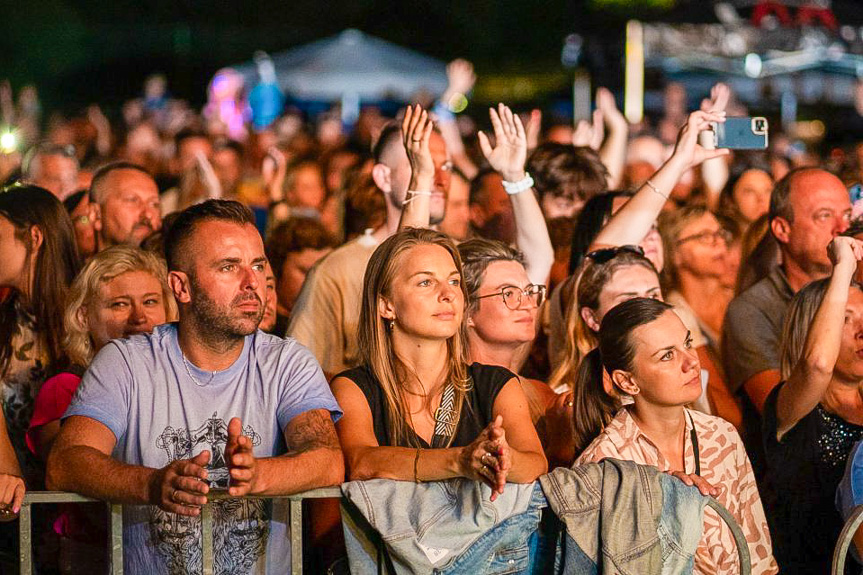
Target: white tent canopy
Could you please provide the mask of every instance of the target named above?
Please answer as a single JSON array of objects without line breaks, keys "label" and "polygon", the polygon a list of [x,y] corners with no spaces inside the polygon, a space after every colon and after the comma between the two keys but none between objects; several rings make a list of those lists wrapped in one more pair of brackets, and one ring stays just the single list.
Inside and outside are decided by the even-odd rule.
[{"label": "white tent canopy", "polygon": [[[447,87],[446,63],[352,29],[348,29],[337,35],[271,56],[280,88],[286,93],[303,100],[331,101],[336,100],[377,100],[390,97],[406,100],[421,89],[439,96]],[[255,63],[246,63],[235,68],[245,76],[247,86],[252,87],[258,80]]]}]

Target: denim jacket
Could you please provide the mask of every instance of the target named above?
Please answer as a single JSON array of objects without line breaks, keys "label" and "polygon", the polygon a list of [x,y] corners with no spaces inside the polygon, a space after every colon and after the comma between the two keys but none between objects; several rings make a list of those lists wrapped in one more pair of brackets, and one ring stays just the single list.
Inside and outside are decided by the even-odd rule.
[{"label": "denim jacket", "polygon": [[702,532],[703,510],[707,500],[696,488],[687,486],[679,480],[652,467],[613,459],[606,459],[598,463],[583,464],[572,469],[559,468],[539,478],[550,507],[563,523],[565,529],[557,549],[556,572],[580,574],[613,573],[623,575],[661,574],[665,575],[691,573],[694,565],[694,555]]},{"label": "denim jacket", "polygon": [[[342,484],[342,493],[348,501],[343,504],[343,525],[351,575],[371,575],[388,572],[381,569],[381,561],[390,560],[396,574],[524,574],[533,572],[538,528],[542,511],[547,504],[539,484],[507,484],[504,492],[494,502],[490,502],[491,491],[486,485],[466,479],[421,483],[376,479]],[[378,536],[385,549],[382,557],[375,540]],[[355,513],[347,513],[345,507],[351,506],[362,516],[358,519]]]}]

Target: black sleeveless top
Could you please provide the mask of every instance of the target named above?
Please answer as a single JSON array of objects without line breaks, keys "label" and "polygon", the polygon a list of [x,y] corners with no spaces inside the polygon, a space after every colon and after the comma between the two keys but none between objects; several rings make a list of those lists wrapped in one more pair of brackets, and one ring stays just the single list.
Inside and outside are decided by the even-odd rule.
[{"label": "black sleeveless top", "polygon": [[[472,387],[465,397],[455,435],[451,447],[463,447],[474,441],[481,431],[493,421],[493,406],[497,396],[504,385],[516,375],[502,367],[473,363],[468,368],[467,372],[472,381]],[[372,415],[375,435],[380,446],[394,446],[387,433],[388,419],[384,395],[377,379],[365,365],[339,373],[338,377],[343,377],[352,381],[363,391]],[[428,442],[416,435],[417,445],[428,448]]]}]

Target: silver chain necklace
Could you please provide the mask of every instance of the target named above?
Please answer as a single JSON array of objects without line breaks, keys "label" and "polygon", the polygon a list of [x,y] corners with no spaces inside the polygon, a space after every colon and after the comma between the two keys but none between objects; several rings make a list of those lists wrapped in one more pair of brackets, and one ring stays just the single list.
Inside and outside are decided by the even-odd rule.
[{"label": "silver chain necklace", "polygon": [[187,360],[184,353],[181,350],[181,354],[184,365],[188,375],[196,386],[200,387],[204,387],[210,384],[214,377],[216,372],[211,372],[210,379],[207,383],[200,383],[194,376],[191,371]]}]

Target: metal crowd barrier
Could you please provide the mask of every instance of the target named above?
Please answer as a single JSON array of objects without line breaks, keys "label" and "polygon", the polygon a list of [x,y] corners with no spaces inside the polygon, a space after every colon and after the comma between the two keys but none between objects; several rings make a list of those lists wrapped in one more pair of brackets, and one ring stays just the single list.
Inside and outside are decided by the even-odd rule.
[{"label": "metal crowd barrier", "polygon": [[857,530],[863,522],[863,505],[860,505],[855,508],[843,527],[836,545],[834,549],[832,565],[832,573],[841,575],[845,573],[845,563],[849,547]]},{"label": "metal crowd barrier", "polygon": [[[32,552],[32,506],[40,504],[79,503],[103,503],[109,507],[109,552],[110,574],[115,575],[123,575],[123,505],[107,503],[68,492],[42,491],[40,492],[28,492],[19,513],[20,575],[32,575],[34,571]],[[302,503],[303,499],[341,498],[341,490],[337,487],[312,490],[287,496],[267,497],[250,496],[249,498],[280,500],[287,500],[290,520],[291,575],[301,575],[303,571],[302,538]],[[210,502],[202,508],[202,535],[203,575],[214,575],[213,536],[213,517],[212,506]],[[208,497],[209,502],[230,498],[226,493],[210,493]]]},{"label": "metal crowd barrier", "polygon": [[[43,491],[27,493],[19,513],[20,575],[32,575],[33,571],[31,520],[32,505],[41,504],[76,503],[103,503],[109,507],[109,552],[110,574],[123,575],[123,505],[107,503],[68,492]],[[302,575],[303,570],[302,519],[302,503],[303,499],[342,498],[342,492],[337,486],[312,490],[287,496],[268,497],[264,496],[247,496],[247,498],[282,500],[287,500],[290,520],[291,575]],[[213,518],[211,502],[231,498],[224,492],[210,492],[208,502],[202,509],[202,544],[203,566],[202,575],[214,575],[213,536]],[[707,502],[730,527],[736,544],[742,575],[750,575],[751,563],[748,545],[740,528],[728,511],[711,496]],[[859,506],[846,524],[834,555],[834,574],[843,574],[845,554],[856,529],[863,521],[863,506]],[[837,556],[839,568],[837,572]]]}]

